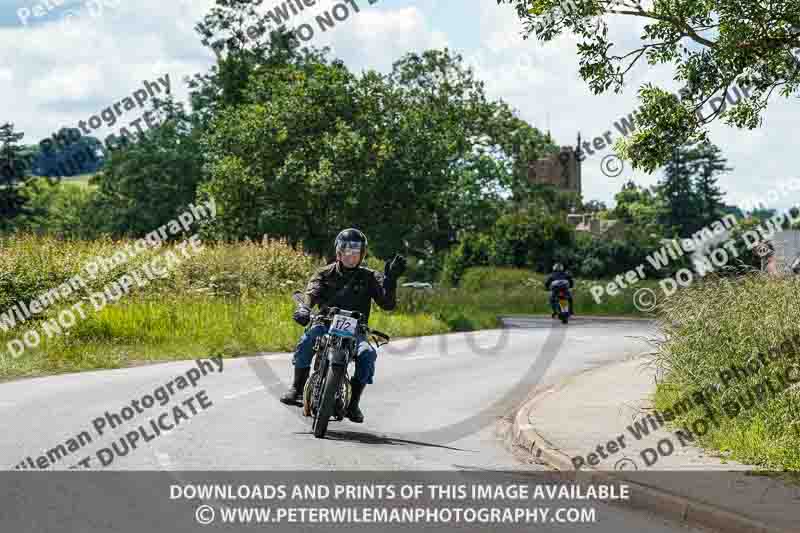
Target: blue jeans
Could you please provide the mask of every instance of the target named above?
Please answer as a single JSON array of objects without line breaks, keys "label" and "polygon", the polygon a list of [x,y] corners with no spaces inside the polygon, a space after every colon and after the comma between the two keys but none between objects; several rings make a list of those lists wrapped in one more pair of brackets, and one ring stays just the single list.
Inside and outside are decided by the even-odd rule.
[{"label": "blue jeans", "polygon": [[[357,338],[357,347],[356,370],[353,377],[358,383],[365,384],[372,384],[375,370],[375,362],[377,357],[377,353],[373,347],[368,343],[365,336],[359,335]],[[323,335],[327,332],[327,327],[323,324],[317,324],[304,332],[297,345],[292,362],[297,369],[310,368],[313,356],[313,348],[317,338]]]}]

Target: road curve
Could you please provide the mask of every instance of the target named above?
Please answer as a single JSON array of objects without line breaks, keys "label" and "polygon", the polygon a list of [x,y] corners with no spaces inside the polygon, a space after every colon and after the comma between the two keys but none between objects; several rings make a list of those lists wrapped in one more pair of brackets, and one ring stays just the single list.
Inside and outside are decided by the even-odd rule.
[{"label": "road curve", "polygon": [[[63,470],[91,457],[84,465],[107,470],[406,470],[541,469],[518,463],[497,438],[493,422],[522,403],[534,387],[545,387],[576,373],[641,354],[650,348],[644,340],[657,334],[651,322],[637,320],[576,318],[566,327],[547,318],[505,318],[505,329],[395,340],[379,350],[375,383],[366,388],[362,402],[366,423],[331,422],[328,439],[315,439],[310,432],[310,419],[300,416],[300,409],[279,404],[276,397],[289,385],[291,354],[276,353],[222,361],[222,370],[208,363],[202,370],[195,361],[173,362],[133,368],[30,379],[0,385],[0,422],[6,430],[0,434],[0,453],[6,469],[35,462],[62,444],[82,442],[80,449],[50,456],[48,469]],[[123,415],[122,409],[169,382],[175,385],[168,401],[137,413],[112,431],[106,412]],[[143,425],[149,430],[150,442],[140,441],[122,457],[120,438]],[[684,531],[678,527],[642,517],[638,531]],[[156,428],[144,423],[165,412],[164,423],[179,423],[174,429],[155,435]],[[626,532],[640,517],[616,507],[613,515],[624,521]],[[177,376],[187,376],[193,368],[197,384],[178,391]],[[102,447],[115,452],[104,454],[110,464],[103,469],[97,456]],[[178,404],[187,416],[177,421],[171,409]],[[97,418],[105,419],[104,435],[99,435]],[[80,434],[91,436],[90,444],[80,441]]]}]

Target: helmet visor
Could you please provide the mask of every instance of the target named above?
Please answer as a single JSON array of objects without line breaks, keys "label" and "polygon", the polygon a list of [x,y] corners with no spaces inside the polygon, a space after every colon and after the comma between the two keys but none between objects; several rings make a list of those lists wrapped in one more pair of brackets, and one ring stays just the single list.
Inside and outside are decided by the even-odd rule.
[{"label": "helmet visor", "polygon": [[363,252],[364,248],[364,244],[359,241],[340,241],[337,246],[337,252],[346,255],[359,255]]}]

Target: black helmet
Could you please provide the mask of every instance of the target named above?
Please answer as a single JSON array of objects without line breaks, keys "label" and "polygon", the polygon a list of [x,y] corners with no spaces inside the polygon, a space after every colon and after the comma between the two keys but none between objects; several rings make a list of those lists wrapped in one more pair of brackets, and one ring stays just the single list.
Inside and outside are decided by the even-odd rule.
[{"label": "black helmet", "polygon": [[348,228],[341,231],[337,236],[335,240],[335,251],[337,255],[345,249],[351,249],[355,248],[360,250],[360,256],[359,261],[355,268],[361,265],[362,261],[366,258],[368,245],[367,239],[363,232],[354,228]]}]

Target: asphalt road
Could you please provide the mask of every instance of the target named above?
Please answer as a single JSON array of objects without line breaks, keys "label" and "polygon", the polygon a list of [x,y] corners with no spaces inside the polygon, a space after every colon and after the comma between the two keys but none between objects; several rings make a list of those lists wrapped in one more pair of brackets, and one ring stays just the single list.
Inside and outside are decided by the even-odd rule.
[{"label": "asphalt road", "polygon": [[[497,418],[512,413],[535,388],[551,385],[570,375],[607,363],[635,356],[651,348],[642,340],[656,335],[651,322],[625,320],[575,319],[566,327],[548,319],[506,319],[507,329],[395,340],[379,350],[375,383],[366,388],[362,402],[366,423],[330,422],[328,439],[315,439],[310,431],[310,418],[302,418],[300,408],[285,406],[276,397],[288,387],[291,375],[290,354],[270,354],[222,361],[222,370],[207,364],[207,375],[197,374],[196,386],[179,390],[177,379],[200,367],[191,361],[26,380],[0,385],[0,456],[9,471],[29,456],[34,464],[42,456],[58,471],[83,462],[91,468],[110,470],[475,470],[494,469],[537,470],[543,467],[521,464],[504,447],[495,434]],[[687,531],[644,514],[613,507],[605,515],[603,527],[610,531]],[[170,381],[175,397],[139,412],[112,431],[105,413],[127,415],[122,410]],[[124,448],[118,439],[144,425],[146,429],[132,451]],[[179,423],[172,431],[156,434],[155,419],[164,413],[164,425]],[[45,456],[61,443],[67,454]],[[103,469],[98,449],[111,450],[103,453],[108,466]],[[178,405],[186,417],[176,417],[174,407]],[[98,433],[99,419],[104,419],[103,436]]]}]

